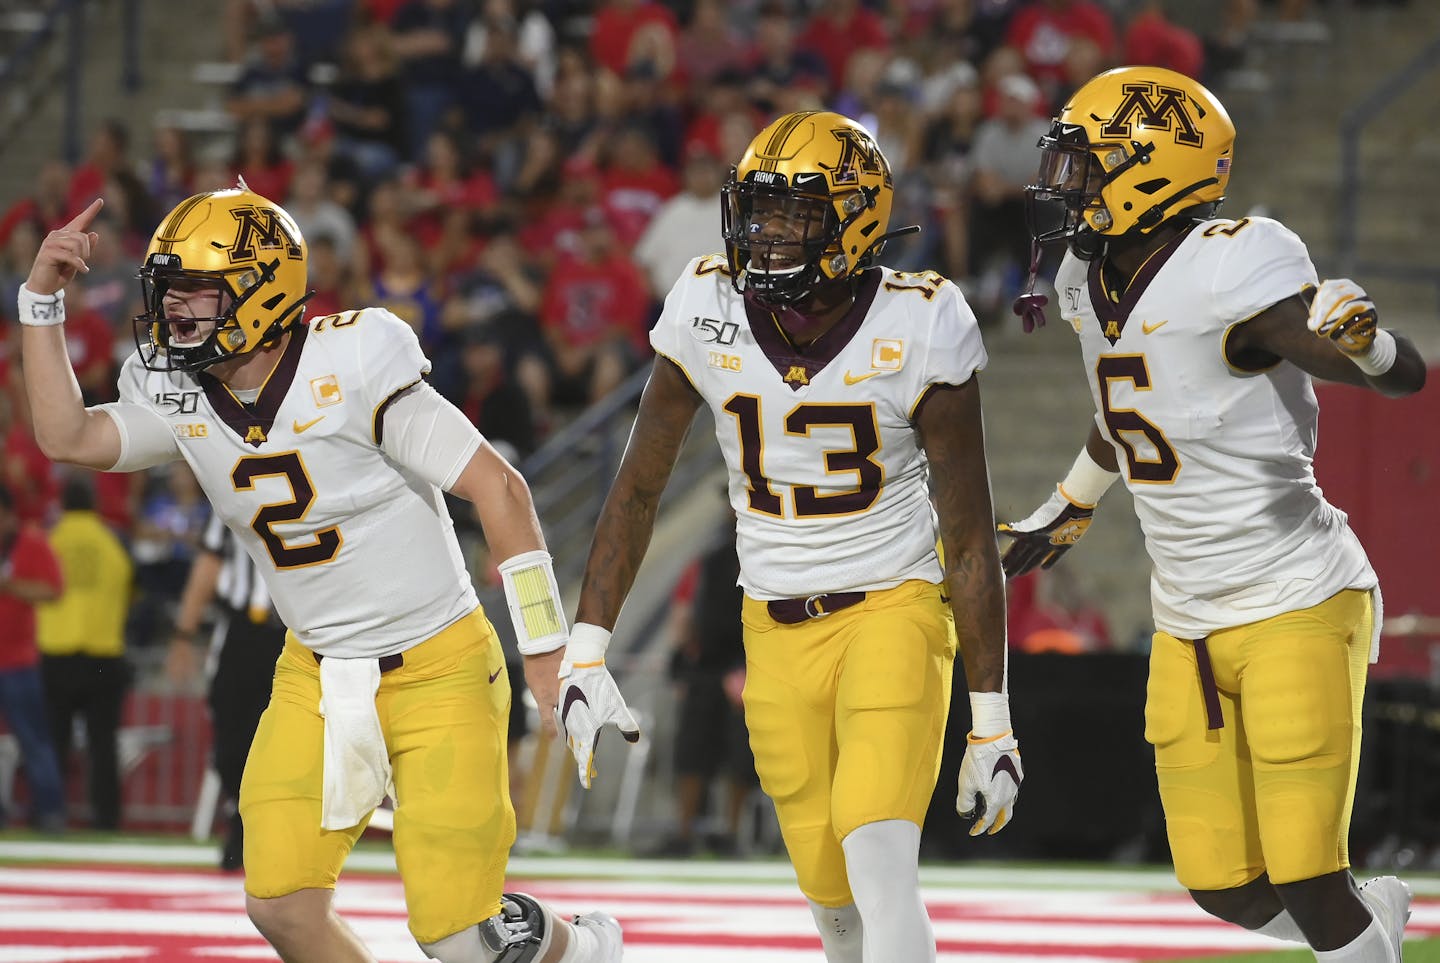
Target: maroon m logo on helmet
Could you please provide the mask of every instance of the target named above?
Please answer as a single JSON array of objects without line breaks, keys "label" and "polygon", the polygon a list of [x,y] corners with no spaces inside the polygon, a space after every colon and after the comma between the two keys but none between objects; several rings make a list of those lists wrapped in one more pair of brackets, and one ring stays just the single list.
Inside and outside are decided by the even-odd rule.
[{"label": "maroon m logo on helmet", "polygon": [[283,250],[288,258],[297,259],[302,257],[300,243],[291,233],[288,227],[275,210],[245,206],[232,209],[231,214],[239,223],[236,240],[227,251],[232,264],[256,258],[256,247],[266,250]]},{"label": "maroon m logo on helmet", "polygon": [[893,186],[891,171],[882,153],[874,141],[865,132],[849,127],[840,127],[830,132],[841,144],[839,159],[832,169],[835,185],[858,183],[860,171],[872,174],[881,174],[886,186]]},{"label": "maroon m logo on helmet", "polygon": [[1199,148],[1203,143],[1203,137],[1187,109],[1185,92],[1179,89],[1146,82],[1123,85],[1125,97],[1111,119],[1101,127],[1100,132],[1103,137],[1125,138],[1130,136],[1133,123],[1137,121],[1143,126],[1157,130],[1174,131],[1175,143]]}]

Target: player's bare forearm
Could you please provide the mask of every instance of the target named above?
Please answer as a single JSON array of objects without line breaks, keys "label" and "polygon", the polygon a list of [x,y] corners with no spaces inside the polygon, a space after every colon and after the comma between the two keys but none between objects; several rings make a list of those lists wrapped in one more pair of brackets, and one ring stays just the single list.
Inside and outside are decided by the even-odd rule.
[{"label": "player's bare forearm", "polygon": [[1097,424],[1092,422],[1089,433],[1086,440],[1085,447],[1092,460],[1105,471],[1119,472],[1118,460],[1114,448],[1104,437]]},{"label": "player's bare forearm", "polygon": [[[105,470],[113,467],[121,455],[120,431],[105,413],[87,410],[66,348],[63,324],[30,324],[23,325],[21,344],[27,394],[37,443],[49,459]],[[49,233],[40,246],[23,287],[31,295],[49,297],[61,292],[78,274],[88,272],[87,260],[100,237],[88,229],[103,206],[103,200],[97,199],[65,225]]]},{"label": "player's bare forearm", "polygon": [[999,692],[1004,682],[1006,637],[1003,578],[992,525],[983,530],[970,546],[956,547],[953,537],[945,537],[946,553],[946,582],[969,691]]},{"label": "player's bare forearm", "polygon": [[930,465],[930,489],[937,511],[945,560],[945,580],[970,691],[1000,691],[1004,678],[1006,637],[1005,632],[1004,581],[994,529],[994,520],[985,455],[978,380],[974,377],[960,387],[939,386],[931,390],[917,411],[917,421]]},{"label": "player's bare forearm", "polygon": [[1395,362],[1389,370],[1380,375],[1368,375],[1326,339],[1318,337],[1307,328],[1308,306],[1303,296],[1298,295],[1280,302],[1253,318],[1235,327],[1227,338],[1225,346],[1228,362],[1244,370],[1261,370],[1280,361],[1289,361],[1315,378],[1338,383],[1370,388],[1388,397],[1400,397],[1420,391],[1426,380],[1426,366],[1423,358],[1410,340],[1403,335],[1392,331],[1397,343]]},{"label": "player's bare forearm", "polygon": [[54,601],[61,596],[61,587],[52,582],[41,579],[22,579],[0,580],[0,594],[8,594],[28,603],[41,603]]},{"label": "player's bare forearm", "polygon": [[650,542],[658,505],[700,399],[682,372],[671,361],[658,356],[616,477],[600,514],[585,571],[576,620],[612,629]]},{"label": "player's bare forearm", "polygon": [[22,354],[26,374],[25,389],[33,421],[35,438],[44,454],[52,460],[103,470],[111,468],[120,457],[120,435],[109,416],[102,412],[88,410],[83,403],[81,390],[68,357],[63,324],[49,327],[24,326],[21,334]]}]

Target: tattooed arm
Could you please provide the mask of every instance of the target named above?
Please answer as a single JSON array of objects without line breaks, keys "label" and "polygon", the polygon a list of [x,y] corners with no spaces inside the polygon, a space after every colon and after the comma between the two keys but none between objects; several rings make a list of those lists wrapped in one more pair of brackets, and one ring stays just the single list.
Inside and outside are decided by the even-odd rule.
[{"label": "tattooed arm", "polygon": [[1006,647],[1004,585],[995,535],[992,504],[985,454],[978,374],[959,386],[934,385],[921,401],[915,418],[929,463],[929,484],[938,514],[945,566],[945,583],[955,621],[968,686],[971,692],[999,692],[1003,683]]},{"label": "tattooed arm", "polygon": [[576,620],[612,630],[649,543],[659,501],[701,399],[679,367],[664,356],[657,356],[616,478],[601,512],[584,574]]}]

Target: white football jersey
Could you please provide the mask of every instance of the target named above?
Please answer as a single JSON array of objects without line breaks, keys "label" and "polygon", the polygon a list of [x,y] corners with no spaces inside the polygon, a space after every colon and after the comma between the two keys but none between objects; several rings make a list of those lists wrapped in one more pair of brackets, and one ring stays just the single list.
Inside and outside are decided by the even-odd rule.
[{"label": "white football jersey", "polygon": [[1122,474],[1132,494],[1153,564],[1152,603],[1158,628],[1187,639],[1317,604],[1344,588],[1374,588],[1377,579],[1343,512],[1326,502],[1311,469],[1317,438],[1318,406],[1309,375],[1286,361],[1255,372],[1231,366],[1224,351],[1228,332],[1236,325],[1317,283],[1317,274],[1300,239],[1273,219],[1249,217],[1202,222],[1149,258],[1118,304],[1106,292],[1097,261],[1087,263],[1067,253],[1056,280],[1062,314],[1079,335],[1101,434],[1114,446]]},{"label": "white football jersey", "polygon": [[215,512],[234,531],[264,575],[280,618],[308,648],[329,656],[374,657],[405,650],[476,608],[478,603],[440,489],[387,458],[379,445],[384,405],[401,390],[420,381],[430,367],[410,326],[386,310],[371,308],[323,318],[294,329],[278,363],[252,405],[244,405],[211,374],[146,371],[136,354],[127,359],[119,379],[121,405],[141,406],[170,425],[174,443],[172,451],[126,452],[126,467],[135,467],[136,455],[151,464],[182,457],[188,462]]},{"label": "white football jersey", "polygon": [[736,512],[742,587],[752,597],[765,600],[851,590],[880,590],[915,578],[937,584],[943,578],[936,551],[938,524],[929,498],[927,461],[911,418],[930,385],[963,385],[987,360],[976,320],[956,287],[935,273],[907,274],[880,267],[863,273],[855,306],[837,325],[802,351],[792,345],[771,313],[750,305],[734,290],[724,257],[712,255],[693,260],[670,292],[650,338],[656,352],[677,364],[713,411],[717,437],[729,469],[729,498]]}]

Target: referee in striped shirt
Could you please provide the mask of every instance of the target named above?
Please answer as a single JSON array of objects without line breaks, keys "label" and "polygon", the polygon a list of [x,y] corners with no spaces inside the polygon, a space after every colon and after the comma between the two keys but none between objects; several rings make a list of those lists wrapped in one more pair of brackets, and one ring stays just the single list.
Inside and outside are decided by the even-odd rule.
[{"label": "referee in striped shirt", "polygon": [[261,716],[270,699],[275,665],[284,644],[286,629],[276,614],[261,574],[246,551],[218,517],[212,514],[207,524],[184,589],[167,658],[167,674],[178,685],[188,685],[200,675],[201,663],[195,642],[208,609],[215,602],[216,616],[204,664],[213,732],[213,760],[229,816],[220,865],[225,870],[243,869],[243,831],[238,802],[241,780],[248,752]]}]

